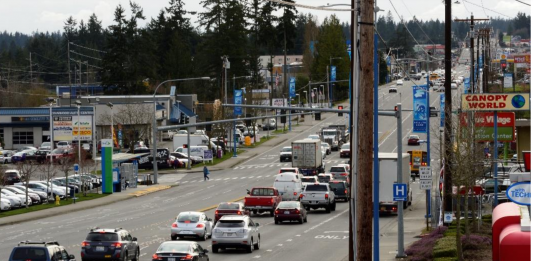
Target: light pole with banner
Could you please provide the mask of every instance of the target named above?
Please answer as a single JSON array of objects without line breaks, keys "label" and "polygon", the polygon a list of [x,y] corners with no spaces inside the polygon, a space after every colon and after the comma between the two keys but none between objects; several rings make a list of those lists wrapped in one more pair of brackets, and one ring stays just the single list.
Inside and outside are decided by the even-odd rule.
[{"label": "light pole with banner", "polygon": [[152,145],[152,154],[153,158],[152,160],[153,164],[154,176],[154,184],[157,184],[158,179],[157,156],[157,124],[156,120],[157,116],[157,108],[156,95],[158,88],[162,85],[166,83],[173,82],[185,81],[196,80],[210,80],[210,78],[208,77],[198,77],[196,78],[174,79],[167,80],[160,83],[156,88],[153,95],[154,108],[153,123],[152,130],[153,128],[152,137],[153,135],[152,140],[153,140]]}]

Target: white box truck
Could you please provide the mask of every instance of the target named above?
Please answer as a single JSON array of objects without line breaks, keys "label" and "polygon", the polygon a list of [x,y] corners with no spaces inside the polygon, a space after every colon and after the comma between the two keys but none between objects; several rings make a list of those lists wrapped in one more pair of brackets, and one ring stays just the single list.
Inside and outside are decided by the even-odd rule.
[{"label": "white box truck", "polygon": [[292,167],[299,168],[301,173],[307,176],[313,175],[317,175],[320,173],[324,173],[325,166],[322,160],[321,140],[317,140],[305,139],[305,140],[292,141]]},{"label": "white box truck", "polygon": [[[190,146],[209,146],[209,139],[207,135],[190,134]],[[173,137],[173,145],[174,147],[172,151],[174,151],[178,148],[180,148],[187,144],[187,134],[175,134]]]},{"label": "white box truck", "polygon": [[[397,202],[393,200],[393,184],[397,183],[397,165],[398,153],[378,153],[379,163],[379,173],[380,171],[379,179],[379,209],[380,213],[397,213]],[[404,210],[412,201],[412,189],[410,185],[411,178],[410,177],[410,164],[409,166],[410,156],[408,153],[402,153],[402,179],[399,183],[407,184],[407,201],[403,202]]]}]

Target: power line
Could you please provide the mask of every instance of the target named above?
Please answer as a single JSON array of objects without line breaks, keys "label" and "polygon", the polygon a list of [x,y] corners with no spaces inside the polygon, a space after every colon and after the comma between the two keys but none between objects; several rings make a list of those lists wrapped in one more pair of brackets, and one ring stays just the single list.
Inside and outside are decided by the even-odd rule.
[{"label": "power line", "polygon": [[484,6],[483,0],[479,0],[481,1],[481,6],[482,4],[483,11],[486,17],[489,17],[486,12]]},{"label": "power line", "polygon": [[525,5],[530,6],[532,6],[530,4],[523,2],[519,0],[514,0]]},{"label": "power line", "polygon": [[353,9],[336,9],[324,7],[320,7],[304,5],[288,2],[281,0],[267,0],[267,1],[276,3],[286,5],[303,8],[316,10],[329,11],[353,11]]},{"label": "power line", "polygon": [[[101,67],[95,66],[87,63],[83,63],[83,65],[87,65],[87,66],[99,69],[104,69]],[[76,60],[72,58],[70,58],[70,60],[75,62],[78,63],[80,62],[80,60]]]},{"label": "power line", "polygon": [[72,50],[70,50],[70,52],[81,56],[84,57],[93,59],[97,60],[102,61],[102,59],[86,55],[78,53]]},{"label": "power line", "polygon": [[482,9],[488,10],[494,13],[510,18],[513,18],[511,17],[501,13],[488,8],[486,8],[477,4],[470,2],[466,0],[463,0],[463,1],[476,6],[479,7],[484,8]]},{"label": "power line", "polygon": [[75,46],[89,50],[103,53],[108,53],[105,51],[103,51],[87,47],[76,44],[72,42],[69,43]]},{"label": "power line", "polygon": [[[431,39],[425,32],[420,25],[417,19],[414,19],[413,19],[420,29],[428,39],[430,41],[435,45],[435,44]],[[402,1],[403,5],[405,6],[410,15],[414,17],[415,18],[415,16],[411,13],[403,0]]]}]

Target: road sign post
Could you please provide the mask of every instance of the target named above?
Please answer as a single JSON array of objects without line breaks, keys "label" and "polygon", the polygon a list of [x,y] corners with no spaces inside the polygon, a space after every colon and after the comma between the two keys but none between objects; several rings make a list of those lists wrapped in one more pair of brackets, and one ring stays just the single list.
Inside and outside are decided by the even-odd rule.
[{"label": "road sign post", "polygon": [[432,185],[432,170],[430,166],[421,166],[420,168],[419,166],[420,180],[420,189],[422,190],[426,190],[426,224],[428,230],[429,228],[429,218],[431,217],[430,196]]},{"label": "road sign post", "polygon": [[398,184],[393,184],[393,200],[396,201],[407,201],[407,185],[403,183],[396,183]]}]

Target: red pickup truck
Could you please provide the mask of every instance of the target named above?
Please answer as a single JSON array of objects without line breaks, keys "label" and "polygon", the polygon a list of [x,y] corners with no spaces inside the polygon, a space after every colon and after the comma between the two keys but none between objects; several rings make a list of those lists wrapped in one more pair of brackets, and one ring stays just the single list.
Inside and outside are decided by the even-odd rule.
[{"label": "red pickup truck", "polygon": [[274,216],[274,212],[277,206],[282,200],[281,196],[276,188],[272,187],[256,187],[249,191],[248,189],[248,196],[244,198],[244,203],[245,209],[250,210],[255,214],[260,213],[266,212],[270,212],[270,216]]}]

